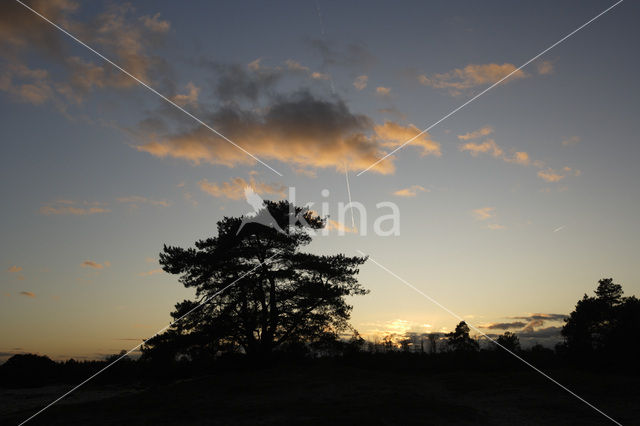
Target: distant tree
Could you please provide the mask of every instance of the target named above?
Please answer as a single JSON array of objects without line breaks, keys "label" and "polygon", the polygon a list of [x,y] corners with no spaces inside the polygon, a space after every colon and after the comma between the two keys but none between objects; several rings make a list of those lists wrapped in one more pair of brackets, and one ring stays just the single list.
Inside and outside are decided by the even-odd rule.
[{"label": "distant tree", "polygon": [[520,350],[520,344],[518,336],[511,332],[507,331],[501,335],[497,337],[496,342],[505,348],[513,352]]},{"label": "distant tree", "polygon": [[456,327],[454,332],[446,334],[447,344],[449,348],[456,352],[474,352],[479,350],[479,345],[477,341],[469,336],[470,330],[465,321],[461,321]]},{"label": "distant tree", "polygon": [[597,299],[603,303],[606,307],[612,308],[619,305],[623,300],[623,293],[622,286],[618,284],[614,283],[612,278],[608,278],[599,280],[598,286],[595,292]]},{"label": "distant tree", "polygon": [[562,331],[565,341],[565,349],[570,356],[588,358],[600,354],[604,359],[637,357],[640,349],[638,336],[640,336],[640,302],[635,296],[629,297],[623,297],[622,286],[613,282],[611,278],[601,279],[595,292],[595,297],[591,297],[585,294],[582,299],[577,302],[575,309],[565,321]]},{"label": "distant tree", "polygon": [[396,347],[394,340],[394,334],[389,334],[384,337],[382,342],[382,346],[386,352],[388,352],[393,351]]},{"label": "distant tree", "polygon": [[267,356],[274,350],[295,342],[313,342],[329,335],[338,336],[343,330],[351,328],[349,321],[352,307],[346,302],[345,297],[369,293],[357,282],[358,267],[365,262],[366,257],[350,257],[343,255],[316,255],[299,251],[311,242],[313,231],[321,229],[326,222],[306,208],[296,207],[286,201],[275,202],[265,201],[262,208],[253,219],[246,217],[224,217],[217,225],[217,236],[197,241],[192,248],[165,246],[160,256],[160,263],[166,272],[180,275],[180,281],[186,288],[195,288],[197,300],[186,300],[177,304],[171,315],[176,320],[193,309],[206,299],[211,299],[182,320],[173,323],[168,331],[147,341],[143,347],[144,356],[174,358],[180,354],[193,357],[220,352],[233,352],[242,351],[256,358]]},{"label": "distant tree", "polygon": [[429,333],[428,335],[428,339],[430,343],[430,347],[429,349],[431,354],[434,354],[438,352],[437,342],[440,336],[440,334],[436,333]]}]

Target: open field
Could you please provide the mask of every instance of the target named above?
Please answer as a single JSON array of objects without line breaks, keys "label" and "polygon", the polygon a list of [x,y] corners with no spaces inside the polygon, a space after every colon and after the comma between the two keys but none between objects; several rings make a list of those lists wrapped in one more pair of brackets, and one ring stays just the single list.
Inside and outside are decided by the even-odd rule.
[{"label": "open field", "polygon": [[[610,424],[604,417],[536,373],[527,371],[503,372],[459,372],[439,373],[365,368],[343,365],[317,365],[310,363],[256,370],[234,370],[144,387],[134,385],[88,386],[34,419],[31,424],[67,425],[72,424],[161,424],[165,425],[198,424],[436,424],[536,425],[541,424],[591,425]],[[640,399],[639,378],[561,371],[550,371],[553,377],[623,424],[640,424]],[[4,390],[2,400],[3,424],[17,424],[70,387],[57,386],[27,390]]]}]

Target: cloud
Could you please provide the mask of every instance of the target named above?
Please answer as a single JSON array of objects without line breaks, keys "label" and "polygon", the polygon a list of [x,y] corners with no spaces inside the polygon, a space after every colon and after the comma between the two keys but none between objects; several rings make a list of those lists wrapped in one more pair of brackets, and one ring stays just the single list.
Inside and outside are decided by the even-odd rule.
[{"label": "cloud", "polygon": [[418,76],[418,80],[421,84],[438,89],[447,89],[451,95],[458,96],[478,86],[493,84],[499,81],[506,76],[513,72],[513,73],[505,82],[523,78],[527,76],[524,72],[520,70],[516,71],[517,67],[513,64],[507,63],[501,64],[492,63],[488,64],[470,64],[463,68],[457,68],[445,73],[429,75],[423,74]]},{"label": "cloud", "polygon": [[506,330],[520,328],[524,327],[527,323],[520,321],[517,321],[513,322],[491,323],[483,325],[480,325],[481,328],[489,329],[493,329]]},{"label": "cloud", "polygon": [[328,219],[326,225],[326,229],[330,231],[333,230],[337,231],[339,233],[357,233],[358,231],[356,227],[350,227],[338,221],[330,219]]},{"label": "cloud", "polygon": [[34,298],[36,297],[35,293],[28,291],[21,291],[19,294],[27,297]]},{"label": "cloud", "polygon": [[[102,60],[87,61],[73,55],[66,40],[61,43],[63,36],[34,14],[15,2],[3,2],[0,6],[0,56],[7,64],[0,75],[0,88],[19,100],[36,104],[53,101],[60,110],[64,110],[69,103],[74,104],[80,103],[88,92],[97,88],[127,88],[138,84],[132,79]],[[82,22],[72,17],[79,8],[78,3],[70,0],[35,0],[30,2],[30,6],[45,17],[67,29],[77,37],[108,56],[116,63],[143,81],[150,82],[160,60],[147,54],[146,50],[156,39],[151,35],[166,32],[169,27],[169,22],[159,20],[159,15],[145,16],[136,19],[133,15],[135,9],[129,4],[109,6],[94,17]],[[56,79],[29,64],[38,59],[34,52],[45,56],[64,69],[63,78]]]},{"label": "cloud", "polygon": [[187,94],[177,94],[173,97],[173,101],[177,104],[181,106],[192,105],[197,107],[200,89],[191,82],[186,85],[187,90]]},{"label": "cloud", "polygon": [[562,141],[562,145],[565,146],[572,146],[578,144],[581,140],[581,138],[577,136],[572,136]]},{"label": "cloud", "polygon": [[198,184],[201,190],[217,198],[226,198],[234,200],[244,199],[244,191],[246,187],[251,187],[257,194],[271,194],[286,197],[286,187],[278,184],[269,184],[257,181],[252,175],[249,181],[239,177],[220,184],[206,180],[201,180]]},{"label": "cloud", "polygon": [[169,31],[171,26],[169,21],[164,20],[160,20],[160,13],[156,13],[156,14],[152,16],[146,15],[139,18],[142,22],[145,27],[151,31],[159,33],[165,33]]},{"label": "cloud", "polygon": [[[384,125],[378,125],[374,126],[374,131],[381,146],[389,148],[394,148],[403,144],[417,135],[422,131],[412,124],[405,126],[389,121],[385,121]],[[425,132],[411,142],[411,145],[422,148],[421,156],[431,155],[440,156],[442,155],[439,143],[432,140],[428,132]]]},{"label": "cloud", "polygon": [[366,87],[368,83],[368,76],[366,75],[360,75],[354,80],[353,85],[356,89],[360,91],[366,88]]},{"label": "cloud", "polygon": [[566,177],[565,175],[559,174],[551,168],[548,168],[544,170],[539,170],[537,174],[540,178],[547,182],[558,182]]},{"label": "cloud", "polygon": [[550,61],[541,61],[536,64],[536,66],[538,74],[543,75],[548,75],[553,73],[554,71],[554,66],[552,62]]},{"label": "cloud", "polygon": [[310,71],[309,67],[304,66],[298,62],[292,59],[285,60],[285,64],[289,70],[294,71],[304,72],[306,73]]},{"label": "cloud", "polygon": [[495,208],[493,207],[482,207],[484,208],[479,208],[472,211],[473,216],[478,220],[484,221],[489,219],[495,217]]},{"label": "cloud", "polygon": [[[346,162],[351,170],[361,170],[369,166],[385,155],[385,148],[396,147],[420,132],[414,125],[404,126],[389,122],[377,127],[368,116],[352,113],[341,99],[326,100],[317,98],[306,90],[289,96],[278,96],[264,109],[244,109],[236,104],[223,106],[210,114],[212,126],[249,152],[265,161],[275,160],[290,164],[297,168],[333,168],[342,171]],[[147,133],[140,136],[146,141],[136,148],[159,158],[170,157],[184,159],[196,164],[207,163],[233,166],[255,164],[254,160],[243,152],[201,126],[195,126],[188,130],[162,135]],[[431,154],[440,155],[439,145],[424,134],[414,142],[414,146],[422,147],[423,155]],[[378,164],[371,169],[382,174],[392,174],[395,170],[392,159]]]},{"label": "cloud", "polygon": [[149,276],[161,273],[164,271],[160,268],[156,269],[155,269],[144,272],[137,274],[139,276]]},{"label": "cloud", "polygon": [[381,86],[376,88],[376,93],[380,95],[389,95],[391,91],[391,89],[389,88]]},{"label": "cloud", "polygon": [[318,72],[312,72],[310,76],[312,79],[321,80],[327,80],[330,78],[329,74]]},{"label": "cloud", "polygon": [[128,197],[121,197],[116,199],[116,202],[129,204],[133,207],[137,207],[138,204],[147,204],[155,206],[165,207],[169,207],[171,204],[166,200],[155,200],[148,198],[140,196],[130,196]]},{"label": "cloud", "polygon": [[393,194],[397,196],[406,197],[414,197],[420,192],[429,192],[429,190],[419,185],[413,185],[408,188],[401,189],[394,192]]},{"label": "cloud", "polygon": [[88,215],[111,212],[106,208],[104,203],[94,202],[77,202],[69,200],[57,200],[52,202],[47,203],[40,208],[40,213],[44,215]]},{"label": "cloud", "polygon": [[469,142],[463,144],[459,146],[459,150],[462,152],[468,151],[472,156],[477,156],[482,153],[489,153],[493,156],[499,158],[503,156],[504,152],[496,143],[494,139],[487,139],[481,143]]},{"label": "cloud", "polygon": [[539,160],[533,160],[527,152],[517,151],[507,154],[504,149],[497,144],[494,139],[489,138],[481,142],[476,142],[470,141],[487,135],[492,133],[493,129],[488,126],[462,135],[458,135],[458,139],[469,142],[459,144],[459,151],[464,152],[469,152],[472,156],[476,157],[482,154],[489,154],[494,157],[508,163],[517,164],[524,166],[532,165],[540,170],[537,172],[537,176],[547,182],[558,182],[567,176],[571,175],[576,177],[581,175],[581,171],[567,166],[564,167],[560,173],[551,168],[546,166],[545,163]]},{"label": "cloud", "polygon": [[498,224],[488,224],[487,227],[488,229],[493,230],[501,230],[506,229],[506,226],[505,226]]},{"label": "cloud", "polygon": [[494,130],[491,126],[486,126],[477,130],[460,135],[456,136],[461,140],[468,140],[475,139],[486,136],[487,136],[495,131]]},{"label": "cloud", "polygon": [[106,267],[110,267],[110,262],[107,261],[102,264],[89,260],[87,260],[83,262],[81,266],[87,268],[91,268],[100,270]]},{"label": "cloud", "polygon": [[22,267],[15,265],[14,265],[9,268],[8,267],[8,272],[12,273],[16,273],[22,271],[23,269]]},{"label": "cloud", "polygon": [[526,166],[530,164],[530,157],[528,153],[524,152],[516,152],[511,156],[503,156],[502,158],[505,162],[518,164]]}]

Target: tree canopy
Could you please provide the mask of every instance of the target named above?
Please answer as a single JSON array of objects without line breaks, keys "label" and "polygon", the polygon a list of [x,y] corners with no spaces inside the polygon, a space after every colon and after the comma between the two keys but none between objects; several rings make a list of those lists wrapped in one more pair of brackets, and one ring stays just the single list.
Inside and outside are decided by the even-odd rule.
[{"label": "tree canopy", "polygon": [[[192,310],[194,311],[175,323],[164,333],[148,340],[143,347],[144,356],[173,359],[181,355],[194,357],[222,352],[243,352],[254,357],[264,357],[282,346],[337,338],[339,334],[351,329],[349,322],[352,306],[347,303],[346,297],[369,293],[357,280],[358,267],[366,261],[365,257],[349,257],[342,254],[330,255],[317,255],[299,251],[312,241],[312,232],[325,226],[325,221],[306,208],[298,207],[286,201],[275,202],[265,201],[262,209],[253,217],[225,217],[217,223],[217,236],[195,242],[195,247],[184,248],[165,245],[160,256],[160,263],[165,271],[180,276],[179,280],[186,288],[196,288],[196,300],[183,300],[170,315],[176,320]],[[204,302],[203,306],[193,309]]]},{"label": "tree canopy", "polygon": [[594,298],[585,294],[583,298],[577,302],[575,309],[565,321],[562,333],[565,339],[565,345],[571,355],[578,358],[591,359],[595,356],[605,359],[615,358],[620,361],[624,358],[636,359],[640,354],[640,342],[638,338],[640,334],[640,301],[635,296],[623,297],[622,286],[613,282],[612,277],[599,280]]},{"label": "tree canopy", "polygon": [[479,345],[477,341],[470,337],[470,329],[465,321],[461,321],[456,327],[454,332],[448,333],[444,336],[447,338],[447,344],[449,348],[456,352],[474,352],[479,350]]}]

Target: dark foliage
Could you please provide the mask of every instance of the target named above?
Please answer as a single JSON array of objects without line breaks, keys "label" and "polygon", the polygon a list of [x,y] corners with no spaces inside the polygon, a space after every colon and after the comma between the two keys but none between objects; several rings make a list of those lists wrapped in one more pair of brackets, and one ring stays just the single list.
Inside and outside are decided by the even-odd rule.
[{"label": "dark foliage", "polygon": [[193,248],[165,246],[159,260],[166,272],[180,275],[180,282],[186,287],[195,288],[197,300],[186,300],[177,304],[172,316],[176,320],[168,331],[147,341],[143,348],[143,359],[173,361],[182,357],[189,359],[208,359],[223,353],[245,353],[256,359],[267,357],[275,350],[304,352],[309,344],[321,345],[336,344],[340,334],[352,328],[348,322],[352,308],[345,300],[345,296],[362,295],[368,292],[357,282],[358,266],[365,262],[366,258],[303,253],[299,250],[311,242],[311,232],[320,229],[325,225],[324,221],[306,208],[296,207],[286,201],[275,202],[267,201],[251,222],[245,217],[226,217],[217,224],[218,235],[195,243]]}]

